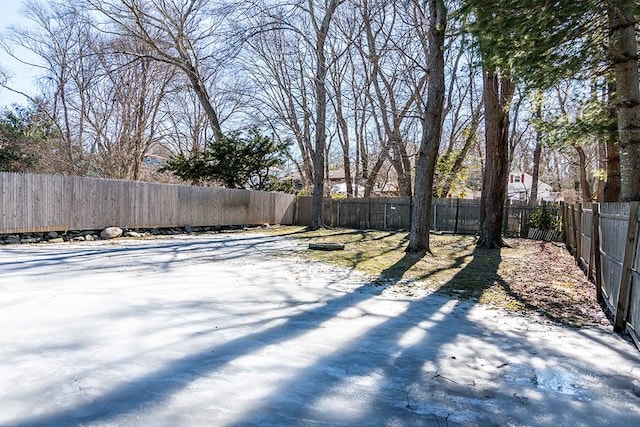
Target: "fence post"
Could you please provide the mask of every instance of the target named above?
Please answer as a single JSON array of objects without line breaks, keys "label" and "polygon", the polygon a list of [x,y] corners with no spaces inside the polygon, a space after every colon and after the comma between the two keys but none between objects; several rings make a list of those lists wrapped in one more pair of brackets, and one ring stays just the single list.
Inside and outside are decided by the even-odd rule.
[{"label": "fence post", "polygon": [[[432,212],[433,216],[432,221],[432,225],[433,226],[429,227],[435,231],[438,231],[437,222],[437,209],[438,205],[436,203],[432,203]],[[412,198],[411,211],[413,210],[413,200]]]},{"label": "fence post", "polygon": [[568,226],[567,219],[568,219],[567,212],[567,205],[563,202],[561,202],[562,222],[565,246],[568,244],[567,239],[567,230]]},{"label": "fence post", "polygon": [[582,203],[578,203],[574,212],[574,246],[575,244],[574,253],[576,263],[579,263],[581,256],[581,244],[582,238],[581,234],[582,230]]},{"label": "fence post", "polygon": [[614,331],[620,333],[624,331],[630,302],[631,276],[631,271],[633,266],[636,244],[635,246],[637,232],[638,216],[640,202],[631,202],[624,257],[622,269],[622,274],[614,323]]},{"label": "fence post", "polygon": [[383,230],[387,230],[387,204],[385,201],[384,206],[383,223]]},{"label": "fence post", "polygon": [[454,234],[457,234],[458,232],[459,215],[460,199],[458,198],[457,197],[456,202],[455,218],[454,227]]},{"label": "fence post", "polygon": [[507,200],[504,207],[503,216],[503,226],[502,235],[506,237],[508,229],[508,224],[510,215],[511,207],[511,200]]},{"label": "fence post", "polygon": [[592,234],[592,243],[591,248],[593,259],[594,272],[593,273],[593,278],[596,288],[597,299],[599,303],[603,303],[602,284],[602,274],[601,243],[600,215],[599,213],[600,203],[594,203],[593,205]]},{"label": "fence post", "polygon": [[575,213],[576,205],[572,204],[567,207],[567,212],[568,216],[567,220],[568,228],[568,233],[567,238],[570,243],[570,247],[572,256],[575,256]]}]

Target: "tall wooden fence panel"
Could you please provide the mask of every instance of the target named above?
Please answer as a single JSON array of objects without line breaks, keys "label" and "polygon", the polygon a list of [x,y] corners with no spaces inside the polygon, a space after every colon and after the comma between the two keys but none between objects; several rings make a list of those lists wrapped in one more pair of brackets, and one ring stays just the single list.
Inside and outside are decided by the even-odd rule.
[{"label": "tall wooden fence panel", "polygon": [[640,346],[640,217],[636,217],[636,233],[634,253],[635,259],[633,266],[630,272],[631,278],[631,287],[628,320],[628,327],[637,344]]},{"label": "tall wooden fence panel", "polygon": [[574,250],[576,246],[575,229],[575,205],[565,205],[563,215],[563,225],[565,237],[565,241],[566,245],[570,251]]},{"label": "tall wooden fence panel", "polygon": [[117,226],[129,228],[178,227],[186,225],[197,226],[258,224],[266,223],[293,224],[296,196],[286,194],[215,188],[90,178],[71,176],[0,173],[0,234],[76,230],[95,230],[110,226]]},{"label": "tall wooden fence panel", "polygon": [[586,272],[590,278],[592,275],[593,264],[594,255],[592,251],[593,216],[593,204],[589,203],[582,204],[579,214],[580,216],[580,231],[579,229],[580,237],[580,245],[578,249],[578,263]]},{"label": "tall wooden fence panel", "polygon": [[565,207],[564,224],[567,245],[574,255],[578,263],[596,283],[599,299],[604,302],[612,314],[615,330],[619,332],[627,330],[640,348],[640,275],[640,223],[639,212],[640,202],[626,203],[580,204]]},{"label": "tall wooden fence panel", "polygon": [[601,280],[604,299],[612,313],[615,314],[617,310],[618,300],[622,276],[625,251],[625,241],[629,218],[630,205],[627,203],[605,203],[600,206],[600,219],[599,217],[601,238],[599,253],[602,265]]}]

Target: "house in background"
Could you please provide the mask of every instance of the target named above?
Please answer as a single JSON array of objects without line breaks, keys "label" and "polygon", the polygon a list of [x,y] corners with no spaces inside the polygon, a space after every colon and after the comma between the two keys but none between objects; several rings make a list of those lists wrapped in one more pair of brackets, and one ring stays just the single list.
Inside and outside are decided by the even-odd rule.
[{"label": "house in background", "polygon": [[[510,171],[507,192],[507,196],[509,200],[518,201],[529,201],[531,196],[531,190],[533,182],[533,178],[532,175],[519,171]],[[562,197],[560,193],[553,192],[551,186],[541,181],[538,181],[538,188],[537,201],[546,201],[557,202],[562,200]]]}]

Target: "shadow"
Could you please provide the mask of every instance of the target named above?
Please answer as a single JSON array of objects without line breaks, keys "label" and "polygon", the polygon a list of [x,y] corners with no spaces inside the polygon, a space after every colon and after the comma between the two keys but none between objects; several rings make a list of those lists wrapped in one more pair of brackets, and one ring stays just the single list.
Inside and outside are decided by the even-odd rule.
[{"label": "shadow", "polygon": [[[389,425],[418,426],[503,425],[514,422],[514,415],[519,415],[520,423],[530,420],[529,408],[517,408],[519,400],[512,390],[501,390],[494,379],[480,385],[468,377],[468,364],[477,361],[476,354],[468,353],[468,346],[457,344],[466,337],[481,337],[482,345],[511,345],[512,337],[505,337],[475,322],[469,314],[475,304],[431,294],[411,301],[400,315],[391,315],[344,346],[316,359],[313,365],[295,373],[264,401],[247,412],[245,416],[230,425],[237,426],[288,425],[305,424],[304,420],[317,420],[319,424],[366,426]],[[476,276],[475,291],[479,293],[501,280],[497,271],[501,260],[499,251],[476,250],[472,260],[451,281],[456,288]],[[395,265],[383,274],[400,276],[420,259],[407,255]],[[498,377],[502,368],[507,365],[504,354],[491,355],[497,358],[493,370]],[[376,385],[365,384],[355,390],[350,389],[361,378],[376,378]],[[331,412],[332,405],[336,405],[340,397],[348,401],[348,408],[341,407],[338,415]],[[572,413],[555,415],[560,425],[573,422]],[[454,413],[474,413],[473,420],[463,417],[454,417]],[[457,370],[464,371],[464,375],[456,375]],[[524,351],[533,351],[525,346]]]},{"label": "shadow", "polygon": [[[170,271],[173,265],[187,258],[192,262],[207,262],[218,256],[220,260],[230,260],[240,258],[248,252],[258,252],[269,249],[270,245],[282,240],[277,236],[254,236],[248,235],[240,237],[236,235],[231,238],[223,233],[210,236],[195,236],[193,243],[182,239],[175,241],[165,239],[151,240],[121,240],[110,243],[100,242],[89,242],[72,245],[65,243],[63,247],[52,249],[43,248],[29,249],[7,247],[0,250],[12,255],[12,261],[0,262],[0,268],[5,274],[18,273],[24,277],[39,274],[38,269],[54,266],[66,269],[69,274],[84,271],[83,262],[94,262],[97,258],[102,262],[102,269],[118,268],[134,263],[136,267],[147,267],[155,270]],[[137,253],[145,254],[150,251],[167,256],[166,260],[159,264],[148,262]],[[222,256],[216,251],[224,248],[226,252]],[[201,253],[193,257],[192,253]],[[77,246],[83,247],[79,252]]]},{"label": "shadow", "polygon": [[[365,284],[354,292],[330,299],[318,307],[287,318],[281,324],[256,333],[245,335],[218,346],[212,344],[210,349],[170,362],[165,366],[151,373],[124,383],[99,397],[94,401],[54,414],[48,414],[20,421],[16,426],[64,426],[100,422],[107,422],[114,417],[130,413],[152,404],[157,405],[161,404],[173,394],[187,387],[189,383],[167,381],[166,379],[187,374],[194,380],[203,375],[208,375],[223,368],[237,358],[257,351],[265,347],[293,339],[317,327],[347,308],[371,298],[376,294],[369,285]],[[115,411],[108,408],[118,408]]]},{"label": "shadow", "polygon": [[[390,317],[345,346],[315,361],[314,365],[296,374],[258,407],[253,407],[246,417],[234,422],[234,426],[261,426],[267,418],[272,425],[291,425],[306,420],[319,420],[323,423],[346,425],[407,425],[426,426],[538,424],[535,413],[550,411],[554,425],[571,425],[576,423],[576,415],[580,412],[594,423],[609,422],[608,415],[591,414],[589,409],[571,406],[573,398],[566,398],[555,390],[545,390],[546,384],[539,384],[535,372],[515,366],[513,376],[514,388],[500,387],[496,380],[503,377],[511,362],[537,357],[540,349],[536,344],[526,343],[514,344],[514,336],[479,325],[471,315],[474,303],[445,298],[433,294],[412,301],[402,314]],[[475,249],[470,262],[445,286],[457,289],[464,285],[476,296],[496,285],[507,286],[498,273],[501,261],[500,250]],[[378,379],[374,387],[365,386],[357,390],[349,390],[349,408],[336,417],[325,413],[348,384],[354,384],[361,377]],[[384,272],[386,276],[400,277],[420,259],[407,256]],[[487,380],[480,384],[472,377],[479,365],[491,363],[491,357],[495,358]],[[544,396],[533,403],[536,409],[532,412],[526,392],[529,387]],[[496,347],[498,352],[479,354],[475,353],[477,346],[487,353],[487,347]],[[627,423],[639,420],[636,414],[627,414]],[[553,387],[567,387],[559,381],[553,380]],[[505,355],[500,348],[510,348],[513,354]],[[622,389],[629,384],[629,378],[623,378]],[[473,419],[466,418],[468,413],[475,414]],[[308,384],[321,384],[316,389]],[[359,393],[367,397],[359,400]],[[551,354],[556,349],[545,349]]]},{"label": "shadow", "polygon": [[[545,425],[572,425],[577,411],[591,413],[577,406],[563,412],[569,398],[539,390],[542,396],[529,407],[518,393],[524,387],[515,380],[512,388],[500,388],[498,384],[511,360],[507,360],[501,349],[506,346],[514,350],[511,358],[532,356],[535,344],[513,343],[514,336],[477,322],[472,315],[473,303],[444,297],[435,293],[414,299],[394,299],[391,313],[384,291],[395,285],[381,286],[382,279],[399,278],[422,259],[406,254],[403,258],[387,269],[375,280],[326,299],[301,305],[298,313],[279,318],[279,323],[219,344],[212,338],[209,348],[169,362],[152,372],[130,379],[89,401],[56,413],[32,417],[14,424],[21,427],[60,426],[109,423],[119,417],[142,411],[147,412],[168,404],[172,397],[198,379],[220,373],[242,357],[259,353],[267,348],[289,344],[306,335],[324,329],[344,338],[341,345],[328,348],[321,342],[307,342],[311,349],[300,349],[305,357],[292,367],[286,378],[278,381],[268,395],[239,410],[230,425],[239,426],[336,424],[357,426],[400,425],[406,426],[515,425],[531,422],[531,412],[552,414],[553,420]],[[476,249],[472,258],[443,288],[480,294],[497,283],[506,286],[498,274],[501,252]],[[478,351],[486,362],[493,365],[481,374],[473,374],[473,366],[479,363]],[[606,419],[606,415],[597,414],[593,421],[596,425]],[[189,378],[177,382],[171,378]],[[625,420],[635,420],[632,413]]]},{"label": "shadow", "polygon": [[[443,294],[456,296],[465,299],[476,300],[489,288],[497,284],[508,289],[507,285],[497,272],[502,261],[500,250],[496,249],[482,249],[477,247],[473,250],[471,261],[448,282],[439,288],[439,292]],[[457,258],[452,268],[457,268],[461,267],[467,256]]]}]

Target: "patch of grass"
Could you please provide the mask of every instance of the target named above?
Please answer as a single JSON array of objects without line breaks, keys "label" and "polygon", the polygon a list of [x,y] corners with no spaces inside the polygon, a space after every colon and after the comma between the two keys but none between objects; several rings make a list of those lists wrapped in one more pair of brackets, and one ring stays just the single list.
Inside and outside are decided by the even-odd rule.
[{"label": "patch of grass", "polygon": [[306,231],[301,227],[276,227],[257,231],[287,236],[301,240],[306,243],[345,243],[345,249],[341,251],[304,251],[303,257],[357,270],[370,276],[373,283],[388,286],[390,291],[410,295],[415,294],[417,290],[431,291],[461,299],[467,299],[513,311],[533,311],[556,321],[577,326],[606,323],[606,319],[597,303],[593,287],[574,264],[572,259],[565,249],[554,244],[518,239],[509,240],[510,247],[499,250],[483,250],[475,248],[475,239],[471,236],[431,234],[430,244],[433,254],[420,258],[409,256],[405,252],[408,242],[408,232],[340,229],[322,229],[315,231]]}]

